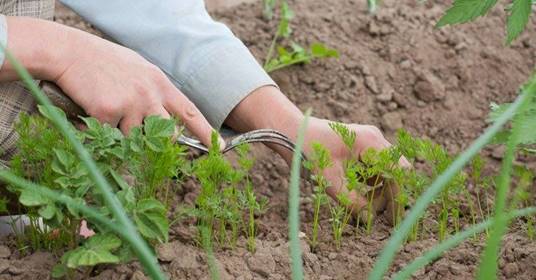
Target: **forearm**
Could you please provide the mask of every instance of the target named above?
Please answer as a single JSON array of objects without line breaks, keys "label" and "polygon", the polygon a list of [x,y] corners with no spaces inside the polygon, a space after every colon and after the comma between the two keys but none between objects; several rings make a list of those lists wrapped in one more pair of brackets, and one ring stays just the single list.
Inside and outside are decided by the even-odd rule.
[{"label": "forearm", "polygon": [[[73,47],[73,44],[78,44],[83,36],[79,35],[80,31],[54,23],[49,21],[25,17],[6,17],[7,41],[7,49],[36,79],[53,80],[60,75],[68,66],[71,57],[75,55],[72,51],[80,48]],[[4,59],[0,72],[0,81],[8,81],[17,80],[18,76],[8,59]]]}]

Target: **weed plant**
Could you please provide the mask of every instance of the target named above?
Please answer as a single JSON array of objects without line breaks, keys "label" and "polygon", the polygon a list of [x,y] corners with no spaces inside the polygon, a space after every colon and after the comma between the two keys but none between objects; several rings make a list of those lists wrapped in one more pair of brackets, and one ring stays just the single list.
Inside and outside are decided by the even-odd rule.
[{"label": "weed plant", "polygon": [[[184,148],[173,143],[172,137],[175,132],[176,121],[162,119],[158,117],[149,117],[145,119],[143,128],[134,128],[128,137],[123,136],[118,129],[112,128],[108,125],[101,125],[95,118],[82,118],[87,130],[77,131],[76,135],[96,161],[99,168],[112,184],[115,195],[125,208],[127,215],[133,219],[142,236],[152,243],[167,241],[169,225],[167,217],[167,204],[160,201],[167,201],[169,196],[169,183],[172,177],[182,177],[181,170],[185,170]],[[63,247],[67,249],[61,259],[61,263],[55,267],[53,276],[59,277],[71,273],[70,269],[86,266],[90,272],[92,266],[101,263],[115,263],[131,259],[133,255],[129,246],[100,224],[88,224],[97,234],[84,241],[79,235],[80,222],[85,218],[76,210],[59,204],[37,193],[10,185],[8,189],[18,195],[22,211],[27,212],[30,219],[28,234],[19,235],[19,244],[27,244],[32,251],[44,249],[60,252]],[[29,116],[22,114],[15,128],[21,137],[17,145],[19,152],[11,161],[11,169],[15,174],[69,196],[76,202],[98,208],[101,215],[113,220],[99,190],[94,188],[86,168],[77,160],[74,150],[47,118],[39,116]]]},{"label": "weed plant", "polygon": [[[320,43],[314,43],[308,48],[304,48],[295,42],[291,42],[289,50],[286,46],[278,45],[280,39],[288,39],[291,37],[292,31],[290,23],[294,16],[294,13],[285,0],[280,0],[280,9],[279,20],[277,28],[267,53],[264,64],[264,68],[267,72],[271,72],[297,64],[304,63],[308,63],[315,59],[334,57],[339,57],[339,53],[335,49],[331,49]],[[277,3],[276,0],[264,0],[264,6],[265,8],[263,13],[266,18],[272,18],[274,9]],[[277,55],[275,52],[277,49]]]}]

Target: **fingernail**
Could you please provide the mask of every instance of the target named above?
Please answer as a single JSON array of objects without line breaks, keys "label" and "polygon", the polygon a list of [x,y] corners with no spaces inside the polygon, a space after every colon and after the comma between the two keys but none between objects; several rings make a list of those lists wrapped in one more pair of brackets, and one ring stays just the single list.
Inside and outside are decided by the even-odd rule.
[{"label": "fingernail", "polygon": [[223,151],[226,147],[226,143],[224,139],[220,136],[218,139],[219,144],[220,148],[220,151]]}]

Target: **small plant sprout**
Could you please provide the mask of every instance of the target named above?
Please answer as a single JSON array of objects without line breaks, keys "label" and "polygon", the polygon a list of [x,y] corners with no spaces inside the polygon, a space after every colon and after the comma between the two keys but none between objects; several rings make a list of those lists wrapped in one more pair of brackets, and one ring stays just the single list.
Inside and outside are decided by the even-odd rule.
[{"label": "small plant sprout", "polygon": [[[280,10],[280,20],[276,31],[267,53],[264,64],[264,69],[268,72],[272,72],[295,64],[308,63],[315,59],[331,57],[339,57],[339,53],[335,50],[327,47],[321,43],[314,43],[307,49],[294,42],[290,43],[290,51],[284,46],[278,46],[278,43],[281,38],[289,38],[292,33],[290,22],[294,16],[294,12],[290,8],[286,1],[281,1]],[[265,15],[271,15],[274,7],[275,7],[275,1],[265,0]],[[277,49],[277,56],[273,55]]]},{"label": "small plant sprout", "polygon": [[344,173],[346,184],[343,190],[340,190],[336,197],[337,199],[337,205],[332,206],[330,210],[333,234],[334,240],[337,248],[340,248],[342,234],[346,228],[352,216],[354,209],[353,210],[354,205],[349,195],[350,192],[355,192],[362,193],[363,184],[358,181],[356,169],[359,168],[358,160],[353,151],[357,136],[355,132],[351,130],[344,124],[335,122],[330,122],[329,125],[332,130],[339,136],[352,156],[343,162],[344,169]]},{"label": "small plant sprout", "polygon": [[329,183],[323,174],[326,169],[332,166],[331,156],[329,151],[321,144],[315,141],[312,145],[312,153],[308,160],[303,164],[307,169],[311,171],[311,178],[315,186],[313,196],[314,213],[311,243],[311,246],[314,250],[318,244],[319,217],[322,206],[330,202],[326,193]]},{"label": "small plant sprout", "polygon": [[258,200],[253,189],[253,185],[249,176],[249,173],[254,163],[254,159],[249,155],[250,149],[249,145],[243,144],[238,147],[237,152],[239,156],[238,162],[239,164],[239,171],[244,179],[244,190],[240,193],[241,197],[241,208],[245,209],[247,213],[247,223],[244,223],[244,231],[247,237],[247,244],[249,252],[254,252],[256,247],[255,240],[257,232],[257,226],[255,220],[255,215],[259,214],[264,212],[269,201],[265,198]]}]

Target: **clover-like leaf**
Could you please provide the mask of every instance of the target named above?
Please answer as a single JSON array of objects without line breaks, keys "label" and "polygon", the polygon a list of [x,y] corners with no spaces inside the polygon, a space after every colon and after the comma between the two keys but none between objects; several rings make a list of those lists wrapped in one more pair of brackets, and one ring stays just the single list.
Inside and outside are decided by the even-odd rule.
[{"label": "clover-like leaf", "polygon": [[36,206],[43,205],[49,202],[45,197],[40,194],[36,192],[27,190],[26,189],[21,191],[21,193],[19,197],[19,202],[24,205],[27,206]]}]

